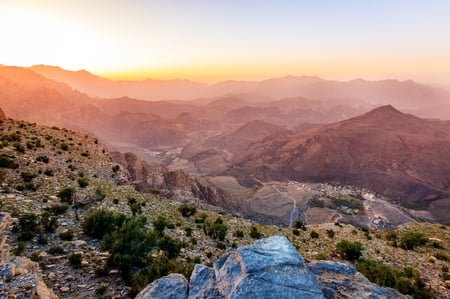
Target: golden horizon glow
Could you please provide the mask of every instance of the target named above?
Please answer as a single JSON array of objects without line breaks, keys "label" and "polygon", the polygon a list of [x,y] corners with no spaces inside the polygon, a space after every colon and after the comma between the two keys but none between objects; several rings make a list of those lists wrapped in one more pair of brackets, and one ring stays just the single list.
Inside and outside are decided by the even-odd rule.
[{"label": "golden horizon glow", "polygon": [[383,0],[372,3],[351,0],[344,3],[323,1],[288,1],[281,5],[274,2],[246,1],[209,2],[169,1],[46,0],[1,0],[0,5],[0,32],[2,39],[0,50],[0,64],[23,66],[41,64],[57,66],[70,70],[85,69],[94,74],[115,80],[182,79],[211,83],[224,80],[258,80],[289,75],[308,75],[337,80],[348,80],[360,77],[371,80],[394,78],[401,80],[411,79],[427,83],[450,84],[450,40],[444,37],[450,36],[450,28],[446,12],[450,11],[450,2],[437,0],[424,1],[404,0],[393,1]]}]

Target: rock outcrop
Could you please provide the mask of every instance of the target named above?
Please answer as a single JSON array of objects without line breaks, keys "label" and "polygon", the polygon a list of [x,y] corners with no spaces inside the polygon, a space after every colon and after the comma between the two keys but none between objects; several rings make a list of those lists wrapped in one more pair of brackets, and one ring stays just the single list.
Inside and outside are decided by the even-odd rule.
[{"label": "rock outcrop", "polygon": [[15,298],[38,299],[56,299],[58,298],[51,289],[47,287],[43,280],[38,263],[34,262],[27,258],[18,256],[9,256],[9,249],[6,240],[6,236],[3,235],[3,231],[8,225],[10,218],[9,214],[0,214],[0,238],[2,239],[0,251],[1,255],[0,264],[0,298]]},{"label": "rock outcrop", "polygon": [[135,298],[138,299],[152,298],[155,299],[183,299],[187,298],[188,284],[186,279],[183,275],[179,274],[171,274],[155,281],[150,285],[138,294]]},{"label": "rock outcrop", "polygon": [[393,289],[381,287],[372,283],[353,268],[347,264],[331,262],[318,262],[307,265],[293,245],[283,236],[277,236],[260,240],[252,245],[242,247],[231,253],[226,254],[216,261],[213,268],[197,264],[191,276],[189,287],[184,277],[178,274],[173,274],[155,281],[144,289],[136,298],[142,299],[149,298],[184,298],[188,299],[211,298],[340,298],[407,298]]}]

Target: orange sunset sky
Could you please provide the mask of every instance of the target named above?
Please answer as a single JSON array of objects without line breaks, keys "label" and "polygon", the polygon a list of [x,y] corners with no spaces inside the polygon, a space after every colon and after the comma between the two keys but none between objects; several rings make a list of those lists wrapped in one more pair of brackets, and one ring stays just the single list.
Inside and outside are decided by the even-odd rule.
[{"label": "orange sunset sky", "polygon": [[0,0],[0,7],[0,64],[26,66],[37,64],[56,65],[69,70],[85,69],[95,74],[116,79],[138,79],[151,78],[162,79],[183,78],[200,81],[213,82],[226,79],[259,79],[290,74],[297,75],[315,75],[333,79],[349,79],[360,77],[371,79],[398,78],[450,86],[450,1],[441,0],[413,1],[398,0],[364,1],[253,1],[190,1],[84,0]]}]

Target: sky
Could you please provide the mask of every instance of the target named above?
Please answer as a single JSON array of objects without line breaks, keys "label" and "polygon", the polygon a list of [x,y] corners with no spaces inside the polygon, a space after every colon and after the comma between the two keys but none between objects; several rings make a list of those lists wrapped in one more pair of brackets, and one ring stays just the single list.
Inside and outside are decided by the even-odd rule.
[{"label": "sky", "polygon": [[444,0],[347,0],[343,1],[321,0],[308,1],[298,0],[259,1],[253,0],[229,1],[189,0],[183,1],[113,0],[0,0],[0,64],[26,66],[37,64],[56,65],[69,70],[85,69],[95,74],[114,79],[137,79],[152,78],[161,79],[184,78],[198,81],[213,82],[226,79],[254,80],[285,75],[314,75],[332,79],[344,80],[356,78],[377,79],[391,78],[412,79],[428,83],[450,85],[450,1]]}]

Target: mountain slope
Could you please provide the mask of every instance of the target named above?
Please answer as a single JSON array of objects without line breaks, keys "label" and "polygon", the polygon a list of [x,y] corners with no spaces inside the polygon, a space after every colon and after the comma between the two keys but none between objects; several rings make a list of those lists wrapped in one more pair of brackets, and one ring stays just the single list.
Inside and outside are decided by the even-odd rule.
[{"label": "mountain slope", "polygon": [[300,181],[310,181],[319,182],[332,181],[365,187],[414,206],[426,206],[428,201],[447,197],[450,192],[450,122],[421,119],[411,115],[404,114],[390,106],[383,106],[361,116],[291,136],[276,136],[259,144],[255,144],[248,150],[247,161],[242,163],[239,168],[263,180],[277,179],[281,180],[290,179]]}]

